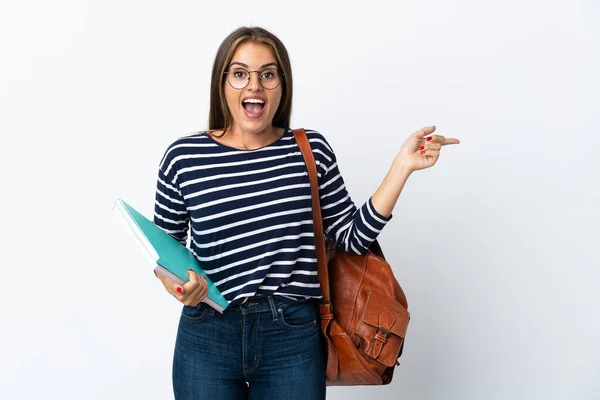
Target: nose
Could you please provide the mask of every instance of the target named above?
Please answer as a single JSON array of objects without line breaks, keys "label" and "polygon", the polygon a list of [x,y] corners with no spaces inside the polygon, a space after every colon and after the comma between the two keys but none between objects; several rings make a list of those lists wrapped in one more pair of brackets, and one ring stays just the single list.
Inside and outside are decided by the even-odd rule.
[{"label": "nose", "polygon": [[259,79],[260,73],[259,71],[251,71],[249,74],[249,80],[248,87],[246,88],[253,90],[261,90],[262,86]]}]

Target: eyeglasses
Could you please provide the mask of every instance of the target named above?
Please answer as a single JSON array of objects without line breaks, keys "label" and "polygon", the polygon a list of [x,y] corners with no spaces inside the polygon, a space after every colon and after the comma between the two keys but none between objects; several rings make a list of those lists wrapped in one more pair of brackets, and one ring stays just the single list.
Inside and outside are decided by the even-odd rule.
[{"label": "eyeglasses", "polygon": [[248,71],[247,69],[239,67],[235,67],[223,73],[228,76],[226,77],[228,82],[231,87],[237,90],[241,90],[245,88],[250,81],[250,74],[254,72],[258,73],[259,81],[263,88],[268,90],[272,90],[279,86],[281,82],[280,75],[284,75],[275,68],[269,68],[259,71]]}]

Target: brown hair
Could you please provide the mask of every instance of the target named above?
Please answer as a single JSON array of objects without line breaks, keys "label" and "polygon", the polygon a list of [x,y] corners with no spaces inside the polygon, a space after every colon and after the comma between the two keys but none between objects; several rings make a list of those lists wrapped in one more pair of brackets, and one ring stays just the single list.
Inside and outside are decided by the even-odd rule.
[{"label": "brown hair", "polygon": [[232,116],[226,102],[224,90],[225,72],[238,46],[243,43],[250,41],[266,45],[271,49],[275,56],[279,67],[282,72],[282,98],[273,119],[273,126],[285,128],[289,127],[291,114],[293,85],[292,80],[291,63],[286,48],[278,38],[270,32],[260,27],[240,27],[227,36],[221,44],[217,52],[213,66],[211,81],[209,120],[209,130],[226,129],[230,127],[232,122]]}]

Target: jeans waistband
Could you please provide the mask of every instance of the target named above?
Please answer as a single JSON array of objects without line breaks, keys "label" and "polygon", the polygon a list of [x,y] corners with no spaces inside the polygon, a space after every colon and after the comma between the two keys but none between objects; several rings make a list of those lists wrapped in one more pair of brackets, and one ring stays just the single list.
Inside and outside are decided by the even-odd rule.
[{"label": "jeans waistband", "polygon": [[233,309],[240,312],[243,314],[257,313],[266,312],[271,312],[274,319],[277,318],[277,308],[276,301],[273,296],[258,295],[248,298],[244,303],[240,304]]},{"label": "jeans waistband", "polygon": [[289,299],[278,296],[264,295],[257,295],[247,299],[246,301],[229,309],[231,311],[241,312],[243,314],[267,312],[271,312],[276,320],[278,315],[277,309],[291,304],[302,304],[311,300],[308,300],[303,298],[296,300]]}]

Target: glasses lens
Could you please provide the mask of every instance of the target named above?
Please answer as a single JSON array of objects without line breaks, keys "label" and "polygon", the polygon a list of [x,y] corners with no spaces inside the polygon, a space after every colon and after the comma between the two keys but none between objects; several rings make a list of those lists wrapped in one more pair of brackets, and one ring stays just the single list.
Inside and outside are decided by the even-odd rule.
[{"label": "glasses lens", "polygon": [[242,68],[234,68],[229,70],[228,74],[228,81],[233,88],[238,89],[242,89],[246,86],[249,81],[249,72]]},{"label": "glasses lens", "polygon": [[280,80],[279,73],[277,69],[266,69],[260,72],[260,80],[262,84],[265,89],[274,89],[280,84]]}]

